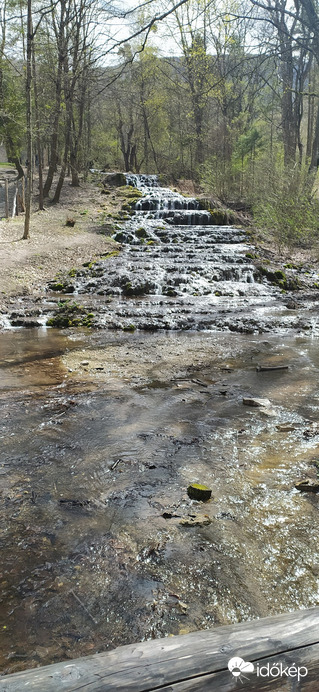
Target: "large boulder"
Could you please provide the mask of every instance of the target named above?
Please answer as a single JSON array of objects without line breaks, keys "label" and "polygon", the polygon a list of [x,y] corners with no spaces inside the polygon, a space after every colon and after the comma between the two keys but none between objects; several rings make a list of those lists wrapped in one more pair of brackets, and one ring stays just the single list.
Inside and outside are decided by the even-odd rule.
[{"label": "large boulder", "polygon": [[106,186],[111,186],[118,187],[126,185],[126,178],[124,173],[117,172],[117,173],[111,172],[113,173],[106,173],[104,178],[103,181],[103,185]]}]

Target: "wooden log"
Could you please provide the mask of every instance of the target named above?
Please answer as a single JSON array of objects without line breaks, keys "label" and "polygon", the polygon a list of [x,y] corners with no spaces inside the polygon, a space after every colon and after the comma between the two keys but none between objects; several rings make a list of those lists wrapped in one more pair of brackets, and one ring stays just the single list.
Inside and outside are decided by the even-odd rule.
[{"label": "wooden log", "polygon": [[[124,646],[108,652],[18,673],[0,678],[0,692],[22,692],[26,690],[41,692],[83,692],[113,692],[121,690],[127,692],[229,692],[240,689],[253,692],[271,690],[319,692],[319,607],[228,626],[222,626],[181,636],[172,637]],[[270,677],[257,675],[257,670],[269,664],[270,668],[276,665],[292,668],[307,668],[307,675],[300,678],[283,676]],[[254,664],[255,670],[239,680],[228,669],[228,660],[237,656]]]}]

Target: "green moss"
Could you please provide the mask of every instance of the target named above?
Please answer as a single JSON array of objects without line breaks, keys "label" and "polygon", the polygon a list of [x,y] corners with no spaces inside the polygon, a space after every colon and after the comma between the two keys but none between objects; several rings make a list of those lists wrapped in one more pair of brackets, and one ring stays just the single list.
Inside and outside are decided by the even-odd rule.
[{"label": "green moss", "polygon": [[205,485],[194,483],[189,486],[187,490],[188,496],[192,499],[194,499],[200,501],[208,501],[211,497],[211,495],[212,491]]},{"label": "green moss", "polygon": [[139,238],[145,238],[149,235],[148,234],[145,228],[141,227],[135,231],[135,235]]},{"label": "green moss", "polygon": [[266,277],[271,283],[278,286],[285,291],[290,290],[297,290],[301,288],[301,281],[297,278],[287,278],[284,272],[280,270],[271,270],[261,265],[257,269],[261,275]]},{"label": "green moss", "polygon": [[216,225],[227,225],[235,223],[236,217],[232,210],[224,209],[209,209],[212,219],[212,223]]},{"label": "green moss", "polygon": [[55,315],[47,320],[47,326],[58,328],[63,328],[83,326],[90,327],[92,326],[92,321],[94,318],[94,313],[88,313],[84,307],[75,302],[72,303],[68,300],[58,302],[58,308]]},{"label": "green moss", "polygon": [[124,197],[131,199],[136,199],[136,200],[143,196],[142,192],[136,188],[128,185],[124,185],[126,186],[121,186],[119,189],[121,196]]},{"label": "green moss", "polygon": [[74,292],[75,288],[74,285],[66,281],[55,281],[48,284],[50,290],[57,292],[70,293]]},{"label": "green moss", "polygon": [[136,330],[136,329],[135,325],[131,324],[128,325],[124,327],[123,326],[123,331],[128,332],[132,332]]},{"label": "green moss", "polygon": [[115,257],[119,255],[120,253],[120,251],[119,250],[115,250],[108,253],[102,254],[100,257],[101,260],[105,260],[110,258],[111,257]]},{"label": "green moss", "polygon": [[120,231],[115,234],[114,239],[118,242],[123,243],[121,242],[125,242],[127,237],[125,233]]}]

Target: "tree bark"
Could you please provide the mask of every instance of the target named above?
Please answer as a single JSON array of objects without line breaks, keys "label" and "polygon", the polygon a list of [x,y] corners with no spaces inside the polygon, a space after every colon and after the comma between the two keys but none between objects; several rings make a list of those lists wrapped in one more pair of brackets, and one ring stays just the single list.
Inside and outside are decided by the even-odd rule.
[{"label": "tree bark", "polygon": [[32,143],[32,53],[33,39],[32,16],[32,0],[28,0],[27,7],[27,71],[26,84],[27,106],[26,120],[27,122],[27,186],[25,202],[25,217],[23,239],[28,239],[30,236],[30,222],[31,206],[32,184],[33,160]]},{"label": "tree bark", "polygon": [[38,161],[39,190],[39,209],[44,210],[43,180],[43,167],[42,146],[40,130],[40,121],[38,99],[38,94],[36,74],[35,53],[33,43],[32,50],[33,79],[34,101],[35,110],[36,132]]},{"label": "tree bark", "polygon": [[43,192],[44,197],[47,197],[52,185],[54,175],[56,171],[58,158],[58,134],[60,118],[61,104],[62,83],[63,65],[66,58],[65,54],[66,50],[64,37],[65,29],[65,4],[64,0],[61,4],[61,13],[58,31],[56,32],[58,53],[58,62],[56,79],[55,98],[55,104],[53,124],[50,146],[50,158],[49,167],[46,180],[44,185]]}]

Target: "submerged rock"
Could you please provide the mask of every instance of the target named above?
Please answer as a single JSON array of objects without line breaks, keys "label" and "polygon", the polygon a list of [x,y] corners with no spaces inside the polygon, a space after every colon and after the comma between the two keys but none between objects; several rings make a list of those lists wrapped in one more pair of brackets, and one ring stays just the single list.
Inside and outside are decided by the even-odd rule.
[{"label": "submerged rock", "polygon": [[277,414],[276,410],[272,408],[266,407],[260,407],[259,410],[259,412],[268,417],[275,417]]},{"label": "submerged rock", "polygon": [[318,481],[311,479],[307,479],[300,481],[295,484],[295,488],[300,491],[307,492],[311,492],[315,493],[319,492],[319,481]]},{"label": "submerged rock", "polygon": [[205,502],[209,500],[211,498],[212,490],[207,487],[207,486],[195,483],[188,486],[187,492],[189,497],[192,499]]},{"label": "submerged rock", "polygon": [[252,397],[250,398],[243,398],[243,404],[247,406],[258,407],[262,407],[266,409],[272,408],[271,407],[271,403],[269,399],[265,398],[258,398]]},{"label": "submerged rock", "polygon": [[183,526],[205,526],[211,524],[212,522],[211,518],[207,515],[200,514],[196,515],[190,515],[180,520],[179,524]]},{"label": "submerged rock", "polygon": [[310,438],[315,436],[319,434],[319,426],[317,422],[313,422],[303,433],[303,436],[306,438]]},{"label": "submerged rock", "polygon": [[281,423],[277,425],[276,426],[276,427],[279,432],[290,432],[295,430],[296,428],[296,424],[288,422],[286,423]]}]

